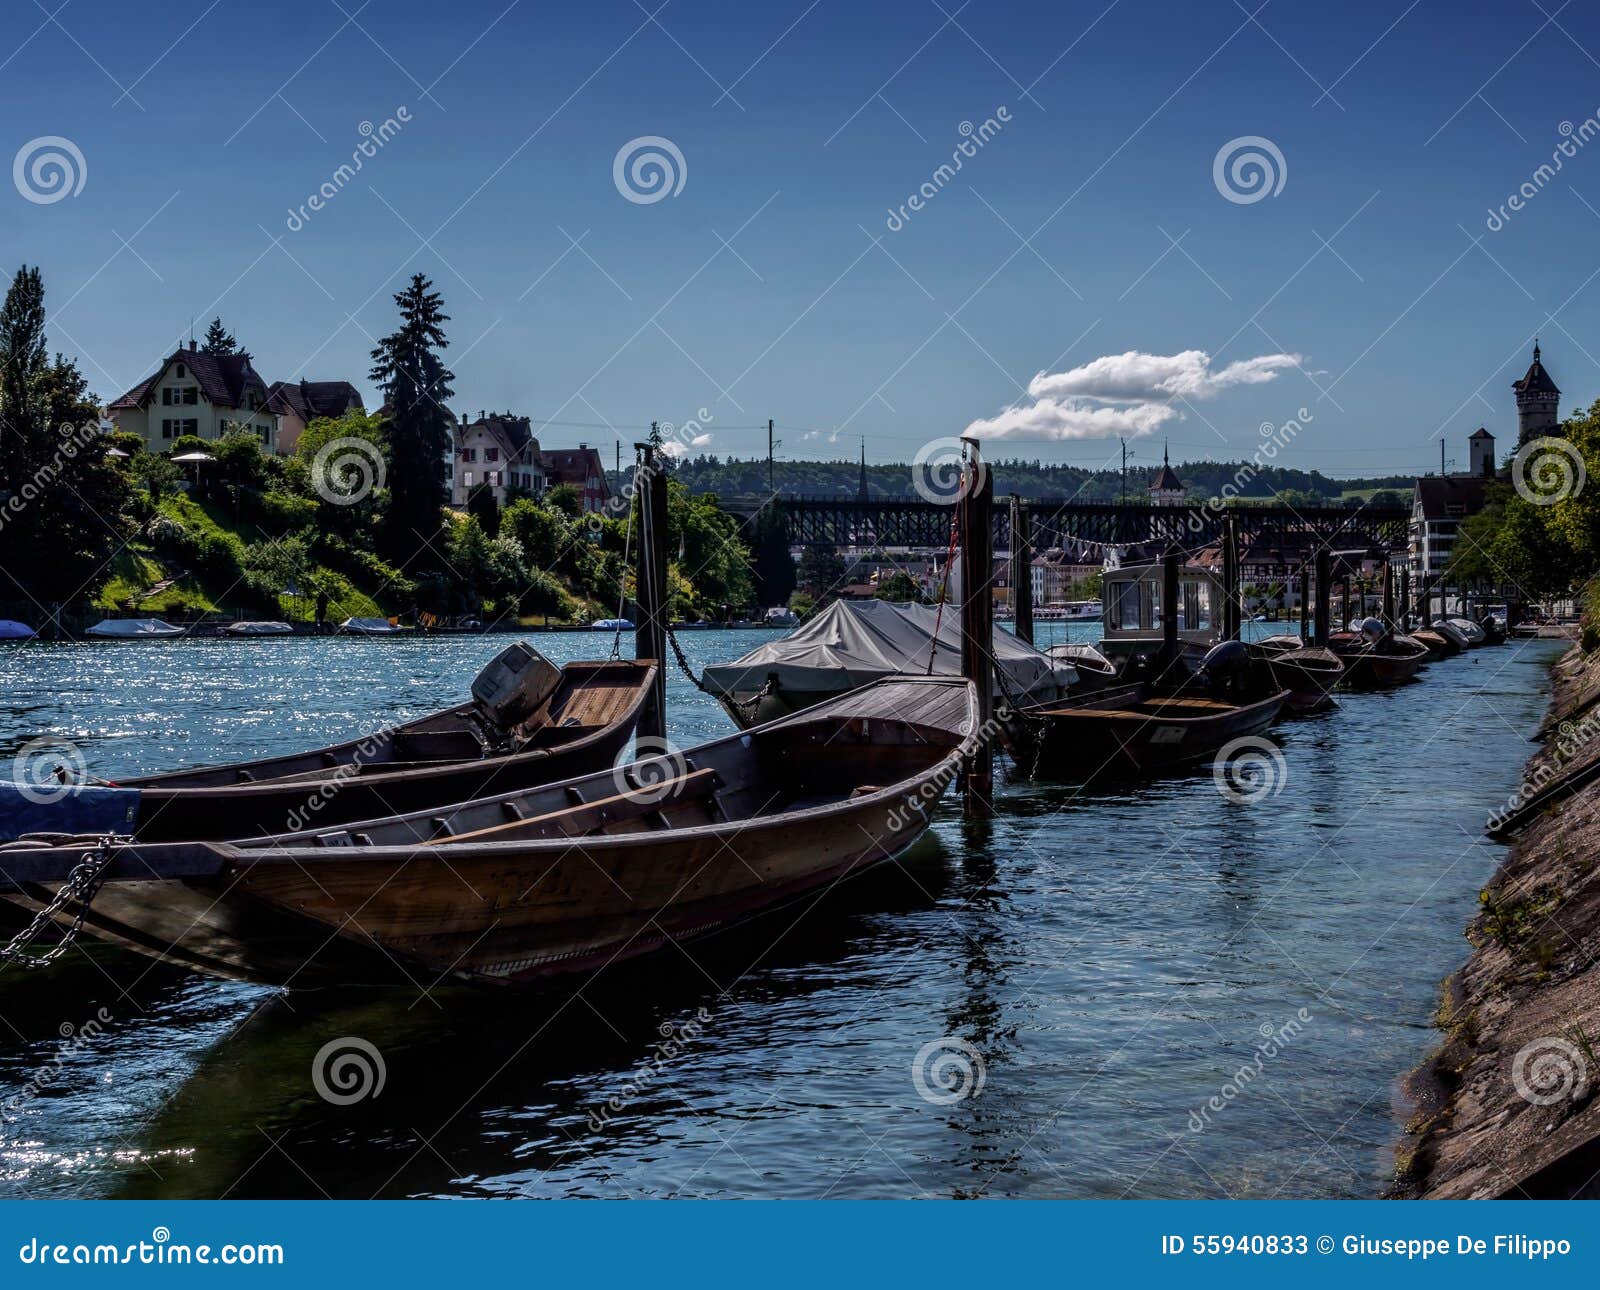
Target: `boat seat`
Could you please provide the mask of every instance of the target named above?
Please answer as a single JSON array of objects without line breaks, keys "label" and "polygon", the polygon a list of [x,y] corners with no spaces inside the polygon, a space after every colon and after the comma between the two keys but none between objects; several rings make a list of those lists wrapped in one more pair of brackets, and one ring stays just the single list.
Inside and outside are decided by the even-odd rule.
[{"label": "boat seat", "polygon": [[432,838],[430,844],[437,845],[467,842],[505,840],[521,837],[581,836],[621,822],[640,819],[655,824],[667,807],[700,799],[713,799],[722,779],[714,769],[707,768],[650,787],[647,800],[636,793],[625,792],[586,803],[582,802],[547,813],[452,835]]}]

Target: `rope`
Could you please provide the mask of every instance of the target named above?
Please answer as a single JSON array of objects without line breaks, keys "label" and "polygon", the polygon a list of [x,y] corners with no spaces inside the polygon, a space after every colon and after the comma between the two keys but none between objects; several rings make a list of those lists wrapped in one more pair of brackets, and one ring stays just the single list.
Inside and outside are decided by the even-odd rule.
[{"label": "rope", "polygon": [[[77,937],[87,916],[91,902],[101,886],[112,859],[115,838],[109,834],[94,848],[85,852],[52,898],[34,917],[29,924],[0,949],[0,960],[29,968],[46,968],[61,957]],[[72,921],[56,945],[42,954],[30,954],[25,949],[63,911],[69,902],[76,902],[78,907]]]},{"label": "rope", "polygon": [[933,670],[943,609],[947,600],[950,573],[958,543],[958,529],[960,510],[959,505],[953,514],[937,605],[935,622],[925,674],[931,674]]},{"label": "rope", "polygon": [[620,660],[620,645],[622,633],[621,624],[626,603],[626,571],[628,567],[631,548],[631,535],[633,524],[634,507],[629,504],[625,532],[625,544],[618,576],[618,607],[612,645],[609,657],[613,660]]}]

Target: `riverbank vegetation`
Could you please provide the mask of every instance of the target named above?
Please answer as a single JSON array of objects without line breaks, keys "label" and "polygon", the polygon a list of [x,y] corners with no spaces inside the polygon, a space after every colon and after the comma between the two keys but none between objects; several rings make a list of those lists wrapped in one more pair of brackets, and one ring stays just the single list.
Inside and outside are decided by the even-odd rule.
[{"label": "riverbank vegetation", "polygon": [[[443,363],[448,317],[428,280],[418,274],[395,298],[400,324],[374,348],[372,376],[385,394],[385,409],[311,421],[290,456],[274,456],[249,432],[208,440],[184,436],[155,452],[137,434],[101,434],[99,402],[72,361],[46,354],[43,283],[36,268],[18,272],[0,311],[0,599],[9,614],[38,620],[57,606],[85,615],[126,610],[177,618],[206,614],[291,619],[421,615],[585,621],[626,611],[632,588],[628,565],[638,533],[626,502],[606,513],[585,513],[575,489],[557,486],[542,498],[518,497],[503,507],[481,492],[464,509],[451,506],[442,465],[452,448],[451,423],[443,408],[454,376]],[[756,607],[753,561],[734,517],[675,478],[669,479],[668,543],[674,616],[718,620]],[[235,343],[218,319],[212,326],[218,342]]]}]

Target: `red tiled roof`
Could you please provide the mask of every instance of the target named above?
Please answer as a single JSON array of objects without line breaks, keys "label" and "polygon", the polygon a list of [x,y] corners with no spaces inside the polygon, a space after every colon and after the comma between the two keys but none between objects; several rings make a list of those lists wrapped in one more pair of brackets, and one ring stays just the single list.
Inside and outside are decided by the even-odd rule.
[{"label": "red tiled roof", "polygon": [[344,381],[326,381],[310,382],[302,380],[297,383],[276,382],[269,388],[267,401],[269,409],[281,415],[293,413],[306,422],[319,417],[339,417],[350,408],[363,406],[360,394],[351,383]]}]

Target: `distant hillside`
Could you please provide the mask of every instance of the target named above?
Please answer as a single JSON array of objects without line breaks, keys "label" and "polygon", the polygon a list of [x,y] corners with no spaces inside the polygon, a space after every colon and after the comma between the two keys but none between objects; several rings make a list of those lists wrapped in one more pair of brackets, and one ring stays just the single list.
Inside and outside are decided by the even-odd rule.
[{"label": "distant hillside", "polygon": [[[1120,472],[1008,459],[991,461],[998,495],[1013,493],[1026,497],[1072,497],[1087,501],[1117,501],[1121,487]],[[1238,489],[1239,496],[1265,498],[1284,493],[1330,500],[1390,489],[1409,497],[1413,481],[1411,474],[1359,479],[1334,479],[1317,472],[1270,467],[1259,470]],[[674,476],[694,494],[709,492],[726,499],[767,493],[767,462],[704,455],[675,463]],[[776,486],[783,495],[856,497],[859,490],[860,463],[845,461],[783,461],[776,464]],[[1216,496],[1246,468],[1244,463],[1207,462],[1182,463],[1174,467],[1194,498]],[[868,492],[874,498],[915,498],[912,469],[908,463],[868,464],[866,468]],[[1144,501],[1150,471],[1130,468],[1127,483],[1129,501]],[[614,489],[622,486],[630,476],[627,472],[610,478]]]}]

